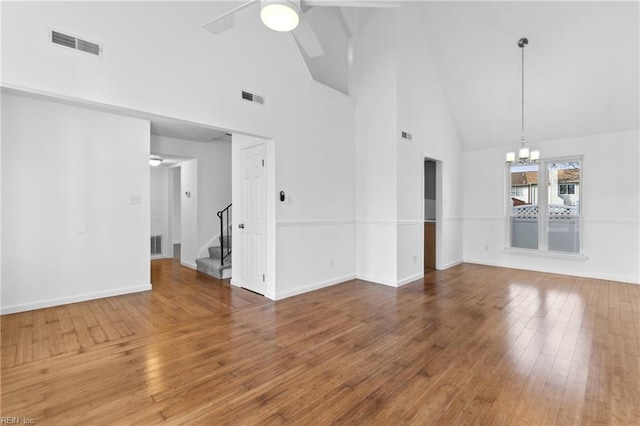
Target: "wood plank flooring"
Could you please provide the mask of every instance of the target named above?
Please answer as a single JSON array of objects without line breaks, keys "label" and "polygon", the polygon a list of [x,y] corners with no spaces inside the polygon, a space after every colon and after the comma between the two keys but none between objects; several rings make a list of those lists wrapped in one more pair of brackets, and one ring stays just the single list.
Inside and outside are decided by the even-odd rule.
[{"label": "wood plank flooring", "polygon": [[424,279],[397,289],[356,280],[276,302],[186,269],[170,259],[152,262],[153,291],[3,316],[1,320],[1,416],[19,416],[43,424],[293,424],[640,424],[640,286],[612,282],[466,264],[443,271],[430,271]]}]

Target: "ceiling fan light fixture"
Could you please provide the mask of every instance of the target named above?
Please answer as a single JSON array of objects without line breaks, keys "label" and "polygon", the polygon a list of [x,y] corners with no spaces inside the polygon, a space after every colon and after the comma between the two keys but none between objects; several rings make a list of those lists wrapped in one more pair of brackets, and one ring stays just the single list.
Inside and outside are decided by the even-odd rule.
[{"label": "ceiling fan light fixture", "polygon": [[299,25],[300,1],[298,0],[261,0],[261,8],[260,17],[265,26],[275,31],[286,32],[294,30]]}]

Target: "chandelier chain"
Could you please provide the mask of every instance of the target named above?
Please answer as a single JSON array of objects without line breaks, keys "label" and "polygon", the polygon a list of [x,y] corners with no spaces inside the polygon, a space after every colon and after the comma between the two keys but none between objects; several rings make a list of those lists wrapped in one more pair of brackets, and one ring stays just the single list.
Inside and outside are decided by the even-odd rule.
[{"label": "chandelier chain", "polygon": [[525,94],[524,85],[524,49],[525,51],[524,45],[521,47],[522,53],[521,74],[522,80],[521,106],[521,112],[522,117],[521,128],[521,137],[522,147],[524,147],[525,138],[524,133],[525,129],[525,123],[524,98]]}]

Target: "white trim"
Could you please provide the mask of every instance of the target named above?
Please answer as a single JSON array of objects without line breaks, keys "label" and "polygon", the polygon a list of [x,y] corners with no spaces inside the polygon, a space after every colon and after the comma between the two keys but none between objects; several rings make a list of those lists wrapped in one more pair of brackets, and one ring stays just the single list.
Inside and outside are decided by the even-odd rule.
[{"label": "white trim", "polygon": [[[582,219],[583,223],[599,224],[604,225],[615,225],[636,226],[640,224],[640,220],[628,219],[619,219],[597,218],[588,218],[583,216]],[[468,216],[463,218],[464,220],[483,221],[504,221],[506,217],[496,216]]]},{"label": "white trim", "polygon": [[421,225],[426,221],[423,219],[415,219],[413,220],[399,220],[397,221],[397,225]]},{"label": "white trim", "polygon": [[356,275],[349,275],[341,277],[316,283],[303,287],[302,287],[276,294],[273,300],[279,300],[301,294],[320,289],[343,283],[352,280],[356,279]]},{"label": "white trim", "polygon": [[398,281],[397,286],[400,287],[424,278],[424,272],[422,272]]},{"label": "white trim", "polygon": [[356,220],[356,224],[359,225],[395,225],[397,224],[397,220],[387,219],[366,219],[362,220]]},{"label": "white trim", "polygon": [[197,265],[194,263],[184,261],[180,261],[181,265],[194,270],[197,270]]},{"label": "white trim", "polygon": [[162,254],[160,255],[151,255],[150,258],[151,261],[165,259],[169,259],[173,257],[166,254]]},{"label": "white trim", "polygon": [[313,91],[328,96],[333,99],[348,105],[356,107],[357,102],[357,98],[353,97],[319,82],[312,78],[309,88]]},{"label": "white trim", "polygon": [[0,313],[2,315],[39,309],[87,301],[109,297],[141,292],[152,290],[152,284],[144,284],[142,285],[111,290],[65,297],[46,300],[30,303],[6,306],[1,308]]},{"label": "white trim", "polygon": [[230,284],[236,287],[241,287],[241,285],[240,281],[234,278],[232,278],[231,277]]},{"label": "white trim", "polygon": [[504,250],[505,254],[514,254],[518,255],[531,256],[553,258],[567,260],[587,261],[589,257],[581,253],[577,253],[561,252],[545,250],[529,249],[506,247]]},{"label": "white trim", "polygon": [[480,259],[465,259],[464,263],[476,264],[511,269],[523,270],[548,273],[558,275],[566,275],[580,278],[612,281],[640,285],[640,277],[620,276],[610,274],[592,273],[575,273],[574,271],[568,272],[558,271],[557,268],[547,267],[537,267],[535,268],[528,265],[514,264],[502,262],[497,262]]},{"label": "white trim", "polygon": [[377,284],[379,284],[392,287],[398,287],[397,282],[372,276],[359,274],[356,277],[356,279],[366,281]]},{"label": "white trim", "polygon": [[[355,223],[359,225],[364,224],[372,224],[399,225],[412,225],[421,224],[427,222],[422,218],[418,219],[397,220],[387,219],[373,219],[357,220]],[[455,222],[456,221],[462,221],[463,217],[454,216],[443,218],[443,221]],[[438,223],[437,219],[434,223]],[[502,217],[501,220],[505,220]]]},{"label": "white trim", "polygon": [[276,222],[276,227],[287,227],[310,226],[324,226],[328,225],[331,226],[348,225],[352,225],[356,224],[356,220],[350,220],[347,219],[343,220],[284,220]]},{"label": "white trim", "polygon": [[437,270],[444,270],[463,264],[465,261],[461,259],[459,260],[453,261],[443,265],[440,265],[440,267],[437,267]]}]

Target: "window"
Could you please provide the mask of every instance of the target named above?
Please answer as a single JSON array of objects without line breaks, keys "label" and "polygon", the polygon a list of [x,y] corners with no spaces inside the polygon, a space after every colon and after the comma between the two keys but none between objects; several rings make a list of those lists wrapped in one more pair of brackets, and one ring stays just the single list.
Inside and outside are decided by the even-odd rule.
[{"label": "window", "polygon": [[509,166],[509,191],[510,197],[508,201],[509,211],[508,217],[509,247],[546,251],[573,253],[581,253],[581,196],[582,158],[542,161],[538,164],[521,165],[515,164]]},{"label": "window", "polygon": [[558,193],[561,194],[575,194],[575,184],[558,184]]},{"label": "window", "polygon": [[511,193],[512,197],[517,198],[523,198],[524,196],[524,190],[522,186],[517,186],[519,187],[512,187],[511,189]]}]

